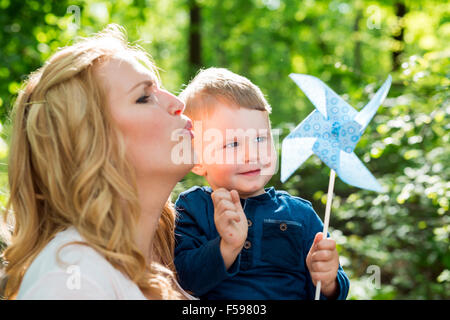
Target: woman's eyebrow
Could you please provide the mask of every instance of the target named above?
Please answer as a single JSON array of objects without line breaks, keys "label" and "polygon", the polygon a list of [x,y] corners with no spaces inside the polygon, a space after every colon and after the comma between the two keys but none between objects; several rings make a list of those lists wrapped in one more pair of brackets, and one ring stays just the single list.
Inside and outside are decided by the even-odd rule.
[{"label": "woman's eyebrow", "polygon": [[127,91],[127,93],[129,93],[141,85],[145,85],[150,87],[154,85],[155,85],[156,82],[153,80],[145,80],[143,81],[142,81],[136,84]]}]

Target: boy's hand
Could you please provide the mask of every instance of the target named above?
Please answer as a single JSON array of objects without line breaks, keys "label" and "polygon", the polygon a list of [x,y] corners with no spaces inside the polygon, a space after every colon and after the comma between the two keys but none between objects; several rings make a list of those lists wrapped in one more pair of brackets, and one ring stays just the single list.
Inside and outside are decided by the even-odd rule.
[{"label": "boy's hand", "polygon": [[239,195],[235,190],[229,191],[223,188],[219,188],[212,193],[212,198],[214,206],[214,220],[216,228],[221,237],[220,248],[227,270],[232,265],[242,248],[247,237],[248,227],[248,223],[240,202]]},{"label": "boy's hand", "polygon": [[321,291],[325,296],[329,297],[336,296],[338,288],[337,277],[337,273],[339,265],[339,257],[336,249],[336,245],[335,241],[329,238],[323,239],[323,232],[318,232],[315,237],[312,245],[306,259],[306,263],[314,285],[317,286],[317,282],[321,280]]}]

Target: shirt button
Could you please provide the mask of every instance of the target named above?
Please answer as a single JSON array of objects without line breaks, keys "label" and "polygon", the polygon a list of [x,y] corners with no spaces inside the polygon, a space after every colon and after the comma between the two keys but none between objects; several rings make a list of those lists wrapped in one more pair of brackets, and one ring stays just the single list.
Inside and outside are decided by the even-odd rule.
[{"label": "shirt button", "polygon": [[287,224],[285,223],[281,223],[280,225],[280,229],[281,231],[285,231],[287,228]]},{"label": "shirt button", "polygon": [[248,227],[251,227],[252,225],[252,221],[248,219],[247,218],[248,223]]},{"label": "shirt button", "polygon": [[244,246],[245,250],[246,248],[247,250],[251,248],[251,242],[249,241],[245,241]]}]

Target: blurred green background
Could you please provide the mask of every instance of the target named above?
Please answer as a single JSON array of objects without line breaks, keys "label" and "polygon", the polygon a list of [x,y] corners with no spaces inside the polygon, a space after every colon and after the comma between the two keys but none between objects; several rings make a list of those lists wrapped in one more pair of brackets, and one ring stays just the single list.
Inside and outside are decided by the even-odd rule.
[{"label": "blurred green background", "polygon": [[[46,1],[26,0],[20,1],[0,0],[0,120],[1,124],[0,157],[0,205],[5,206],[7,199],[7,162],[10,125],[9,111],[23,80],[60,47],[71,44],[77,37],[90,35],[112,22],[123,25],[128,31],[129,40],[140,44],[149,51],[160,68],[164,86],[173,93],[178,94],[200,67],[225,67],[250,79],[259,86],[272,106],[272,126],[280,132],[278,144],[314,107],[287,75],[292,72],[310,74],[320,78],[357,109],[363,107],[390,73],[394,78],[389,94],[354,150],[387,191],[384,195],[351,187],[337,179],[330,226],[331,235],[337,241],[341,262],[351,281],[349,299],[450,299],[449,207],[450,189],[449,99],[450,51],[450,6],[447,1],[386,0],[382,1],[246,0],[190,0]],[[269,184],[313,202],[316,212],[323,218],[329,170],[316,156],[312,156],[284,185],[280,183],[278,171]],[[173,194],[174,201],[179,192],[204,181],[191,173],[178,184]],[[0,241],[0,251],[6,245]]]}]

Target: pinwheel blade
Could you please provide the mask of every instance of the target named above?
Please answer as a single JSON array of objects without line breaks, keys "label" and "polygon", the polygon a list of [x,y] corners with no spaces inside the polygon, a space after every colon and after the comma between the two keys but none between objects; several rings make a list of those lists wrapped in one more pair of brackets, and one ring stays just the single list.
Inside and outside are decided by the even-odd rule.
[{"label": "pinwheel blade", "polygon": [[319,111],[326,119],[327,115],[327,105],[326,107],[327,99],[325,85],[322,81],[312,76],[300,74],[291,73],[289,76],[300,88]]},{"label": "pinwheel blade", "polygon": [[296,83],[314,105],[319,112],[326,118],[324,119],[329,119],[330,113],[329,115],[330,110],[338,105],[343,108],[345,107],[350,113],[350,115],[355,114],[357,111],[344,100],[335,92],[323,82],[319,79],[313,76],[308,75],[291,73],[290,76],[292,80]]},{"label": "pinwheel blade", "polygon": [[379,183],[364,165],[354,152],[349,153],[342,151],[340,153],[340,163],[338,168],[337,173],[341,180],[345,182],[350,185],[364,189],[370,190],[378,192],[383,192],[383,189]]},{"label": "pinwheel blade", "polygon": [[317,138],[310,138],[296,137],[294,134],[290,137],[288,136],[283,140],[282,145],[281,173],[281,180],[283,183],[295,172],[297,168],[313,154],[312,148]]},{"label": "pinwheel blade", "polygon": [[392,80],[390,74],[387,79],[382,86],[376,93],[367,105],[355,116],[354,120],[360,124],[362,128],[360,132],[363,133],[368,124],[371,120],[375,114],[377,110],[385,98],[390,88]]}]

